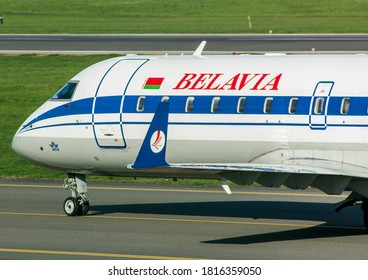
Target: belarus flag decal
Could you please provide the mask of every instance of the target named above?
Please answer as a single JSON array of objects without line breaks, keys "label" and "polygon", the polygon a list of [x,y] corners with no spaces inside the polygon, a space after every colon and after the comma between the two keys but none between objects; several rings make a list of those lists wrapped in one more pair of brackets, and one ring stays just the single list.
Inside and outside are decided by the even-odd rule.
[{"label": "belarus flag decal", "polygon": [[164,78],[160,77],[151,77],[146,80],[143,88],[146,89],[160,89],[161,85],[163,82]]}]

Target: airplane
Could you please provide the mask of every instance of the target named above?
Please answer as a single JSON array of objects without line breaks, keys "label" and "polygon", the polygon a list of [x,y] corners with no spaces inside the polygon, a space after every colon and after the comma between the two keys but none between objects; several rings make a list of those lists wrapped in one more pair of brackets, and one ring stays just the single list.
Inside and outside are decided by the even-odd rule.
[{"label": "airplane", "polygon": [[12,142],[12,149],[20,156],[38,165],[67,173],[68,178],[64,180],[64,188],[71,191],[71,196],[66,198],[63,205],[65,214],[69,216],[87,215],[90,207],[86,177],[92,175],[109,176],[218,179],[227,194],[231,193],[227,180],[243,186],[256,182],[267,187],[287,186],[292,189],[305,189],[311,186],[327,194],[340,195],[345,191],[350,191],[350,195],[335,206],[337,211],[351,205],[361,205],[364,224],[368,228],[368,56],[355,54],[318,54],[210,55],[206,56],[202,54],[206,42],[204,40],[192,55],[152,56],[125,56],[108,59],[92,65],[78,74],[25,120],[16,133]]}]

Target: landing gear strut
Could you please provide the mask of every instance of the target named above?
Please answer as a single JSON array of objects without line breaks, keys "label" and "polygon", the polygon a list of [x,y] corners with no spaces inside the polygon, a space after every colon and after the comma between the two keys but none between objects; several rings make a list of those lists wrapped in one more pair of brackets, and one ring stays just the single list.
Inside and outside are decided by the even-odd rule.
[{"label": "landing gear strut", "polygon": [[63,205],[64,213],[68,216],[82,216],[87,214],[89,210],[89,201],[86,196],[87,189],[87,185],[85,175],[75,174],[68,174],[68,178],[64,180],[64,189],[72,191],[72,196],[66,198]]},{"label": "landing gear strut", "polygon": [[366,228],[368,231],[368,199],[354,192],[352,192],[345,200],[341,202],[336,205],[335,211],[338,212],[345,208],[349,206],[361,205],[361,209],[363,212],[363,221]]}]

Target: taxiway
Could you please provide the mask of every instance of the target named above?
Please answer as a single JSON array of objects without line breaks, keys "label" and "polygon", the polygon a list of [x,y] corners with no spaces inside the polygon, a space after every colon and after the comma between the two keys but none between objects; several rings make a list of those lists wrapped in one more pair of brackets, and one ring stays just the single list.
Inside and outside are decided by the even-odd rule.
[{"label": "taxiway", "polygon": [[367,247],[368,235],[362,221],[362,214],[359,207],[352,207],[339,213],[334,213],[334,204],[345,197],[328,196],[313,189],[298,192],[293,190],[243,187],[233,187],[233,195],[226,195],[221,188],[192,186],[167,186],[132,184],[102,183],[90,183],[88,196],[91,200],[91,210],[87,216],[79,217],[66,217],[62,209],[62,202],[70,194],[62,188],[60,182],[6,180],[2,179],[0,183],[0,259],[175,259],[345,259],[368,259]]}]

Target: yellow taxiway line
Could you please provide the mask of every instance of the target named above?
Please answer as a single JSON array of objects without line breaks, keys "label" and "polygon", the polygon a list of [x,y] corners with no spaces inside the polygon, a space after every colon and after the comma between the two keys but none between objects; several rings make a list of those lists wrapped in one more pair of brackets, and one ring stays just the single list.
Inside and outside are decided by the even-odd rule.
[{"label": "yellow taxiway line", "polygon": [[[100,215],[87,215],[78,217],[78,218],[89,219],[100,219],[123,220],[150,221],[159,222],[167,222],[190,223],[204,223],[221,224],[228,225],[228,224],[235,225],[253,225],[285,227],[294,228],[303,228],[314,227],[333,228],[356,229],[360,229],[365,230],[364,227],[334,226],[313,223],[315,224],[289,223],[282,223],[262,221],[243,221],[229,220],[207,219],[197,219],[175,218],[151,217],[124,216]],[[22,216],[45,217],[60,217],[64,218],[73,219],[63,214],[44,213],[10,212],[0,212],[0,215],[13,215]]]},{"label": "yellow taxiway line", "polygon": [[20,249],[5,248],[0,248],[0,252],[9,253],[35,254],[58,255],[79,256],[98,257],[107,258],[130,259],[135,259],[158,260],[200,260],[195,258],[183,258],[179,257],[159,256],[145,255],[125,254],[109,253],[87,252],[78,252],[68,251],[46,250]]}]

